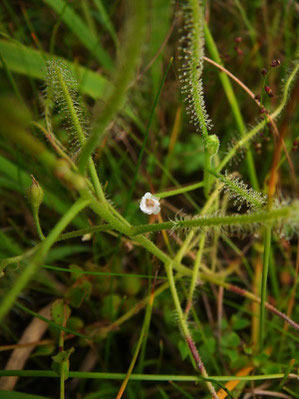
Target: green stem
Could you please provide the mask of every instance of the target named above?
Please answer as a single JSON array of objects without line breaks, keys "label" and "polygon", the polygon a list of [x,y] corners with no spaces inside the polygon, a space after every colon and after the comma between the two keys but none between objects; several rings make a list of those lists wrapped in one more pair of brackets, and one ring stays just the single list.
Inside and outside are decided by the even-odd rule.
[{"label": "green stem", "polygon": [[[60,68],[55,65],[55,70],[66,104],[68,108],[71,119],[77,136],[80,143],[81,148],[83,147],[86,141],[85,135],[77,112],[74,105],[73,100],[69,92],[68,88],[61,72]],[[92,157],[90,156],[88,160],[88,166],[89,172],[97,197],[103,201],[104,201],[105,197],[100,183]]]},{"label": "green stem", "polygon": [[194,235],[194,233],[192,230],[188,235],[185,240],[182,244],[175,257],[175,261],[181,263],[182,260],[184,256],[188,249],[190,243]]},{"label": "green stem", "polygon": [[[187,94],[186,98],[189,105],[189,111],[191,114],[191,120],[199,125],[203,137],[204,147],[205,165],[207,169],[211,163],[211,156],[209,153],[207,144],[209,136],[208,130],[209,126],[208,116],[205,107],[203,92],[202,76],[204,51],[204,36],[203,32],[204,18],[204,7],[202,3],[196,0],[188,0],[183,6],[183,10],[185,17],[186,24],[189,30],[189,39],[186,53],[189,55],[184,57],[187,59],[187,63],[181,79],[183,92]],[[206,197],[208,197],[210,186],[211,177],[208,173],[204,172],[204,192]]]},{"label": "green stem", "polygon": [[[132,374],[130,379],[136,381],[171,381],[196,382],[205,381],[205,379],[198,375],[192,376],[178,375]],[[58,378],[56,371],[46,370],[0,370],[0,376],[9,376],[51,378]],[[259,381],[275,379],[282,379],[284,376],[283,372],[278,374],[255,375],[245,376],[209,376],[209,380],[222,381]],[[72,378],[93,379],[122,380],[125,378],[126,374],[122,373],[89,372],[69,371],[69,377]],[[297,378],[296,374],[291,374],[288,378]]]},{"label": "green stem", "polygon": [[209,194],[211,186],[211,176],[208,170],[211,166],[211,155],[206,151],[205,150],[204,159],[204,166],[205,164],[204,171],[204,193],[207,199],[209,196]]},{"label": "green stem", "polygon": [[228,175],[223,175],[210,168],[207,168],[207,172],[213,175],[227,186],[233,193],[237,194],[236,198],[241,201],[244,200],[247,204],[252,206],[256,209],[260,209],[264,206],[266,201],[266,197],[263,197],[259,191],[256,191],[251,188],[248,188],[248,186],[240,180],[236,178],[232,179]]},{"label": "green stem", "polygon": [[155,197],[156,196],[160,198],[166,198],[172,196],[178,195],[187,192],[192,191],[196,189],[200,188],[204,186],[204,182],[203,181],[183,187],[172,190],[165,191],[160,193],[155,193]]},{"label": "green stem", "polygon": [[109,224],[102,224],[100,225],[93,226],[85,229],[76,230],[74,231],[62,234],[57,238],[57,241],[63,241],[65,240],[83,236],[86,234],[90,234],[98,232],[113,230]]},{"label": "green stem", "polygon": [[95,165],[93,160],[91,156],[88,162],[88,167],[89,173],[95,192],[98,199],[100,199],[103,203],[107,202],[105,200],[105,195],[103,191],[102,186],[99,180],[99,179],[95,166]]},{"label": "green stem", "polygon": [[[64,363],[63,361],[60,365],[60,399],[64,399],[65,397],[65,374]],[[64,345],[64,331],[62,330],[60,330],[59,345],[59,351],[63,351]],[[65,311],[65,307],[66,305],[64,303],[63,308],[63,316],[62,327],[65,327],[66,325],[66,320],[65,315],[66,317]]]},{"label": "green stem", "polygon": [[[203,363],[195,345],[188,327],[187,321],[185,319],[180,303],[177,291],[175,285],[175,279],[174,281],[172,262],[165,264],[165,268],[168,279],[170,289],[178,317],[179,324],[186,342],[190,351],[192,357],[195,361],[196,365],[198,369],[201,373],[204,378],[209,378]],[[217,399],[218,397],[216,392],[211,382],[207,381],[206,384],[213,398]]]},{"label": "green stem", "polygon": [[144,233],[165,230],[170,230],[176,228],[186,228],[209,227],[237,225],[242,225],[275,221],[289,218],[294,210],[294,214],[298,210],[296,205],[294,206],[287,206],[272,210],[259,212],[253,212],[248,214],[213,217],[199,217],[189,220],[170,221],[168,222],[158,223],[150,225],[142,225],[132,226],[132,231],[130,235],[135,236]]},{"label": "green stem", "polygon": [[32,260],[28,264],[22,273],[14,283],[8,292],[4,297],[0,305],[0,322],[2,320],[14,303],[20,293],[28,283],[33,276],[41,265],[46,255],[52,246],[56,241],[58,237],[65,228],[74,218],[77,214],[89,204],[89,201],[78,199],[71,207],[59,221],[52,230],[47,237],[42,243],[39,249],[34,256]]},{"label": "green stem", "polygon": [[61,365],[60,372],[60,399],[65,399],[65,382],[64,373],[64,369],[63,365]]},{"label": "green stem", "polygon": [[189,290],[188,295],[187,303],[185,311],[185,317],[187,320],[187,317],[191,308],[195,289],[196,285],[198,282],[200,264],[201,264],[202,255],[205,242],[205,233],[201,234],[200,239],[199,246],[194,264],[191,282]]},{"label": "green stem", "polygon": [[262,277],[261,292],[260,299],[261,297],[260,310],[259,335],[259,347],[261,353],[263,349],[264,334],[265,314],[265,306],[267,291],[267,280],[269,265],[271,246],[271,225],[266,227],[264,235],[264,249],[263,262]]},{"label": "green stem", "polygon": [[42,242],[45,238],[45,237],[42,231],[39,218],[39,209],[35,209],[34,207],[33,212],[33,216],[37,232],[40,239]]}]

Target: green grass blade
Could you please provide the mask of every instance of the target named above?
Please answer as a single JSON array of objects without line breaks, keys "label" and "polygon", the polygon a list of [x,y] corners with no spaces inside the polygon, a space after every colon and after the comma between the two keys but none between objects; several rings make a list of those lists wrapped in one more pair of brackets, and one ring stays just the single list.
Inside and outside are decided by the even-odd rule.
[{"label": "green grass blade", "polygon": [[[33,78],[43,80],[45,76],[45,61],[40,51],[22,45],[16,42],[12,42],[5,40],[0,40],[0,52],[9,70]],[[98,73],[96,73],[89,69],[67,61],[59,57],[54,57],[52,58],[63,60],[68,66],[79,82],[81,92],[90,96],[95,99],[101,98],[105,89],[107,89],[107,81]],[[48,59],[51,56],[47,55]],[[3,67],[1,62],[0,66]]]},{"label": "green grass blade", "polygon": [[77,15],[68,2],[67,7],[65,0],[44,0],[44,2],[56,12],[62,20],[74,34],[103,66],[109,71],[113,65],[110,57],[107,52],[103,49],[101,45],[97,39],[92,33],[87,26],[83,21],[78,14]]},{"label": "green grass blade", "polygon": [[109,33],[114,42],[116,47],[118,46],[118,38],[116,32],[109,16],[102,2],[102,0],[93,0],[93,1],[97,8],[100,14],[100,18],[102,22],[103,25]]}]

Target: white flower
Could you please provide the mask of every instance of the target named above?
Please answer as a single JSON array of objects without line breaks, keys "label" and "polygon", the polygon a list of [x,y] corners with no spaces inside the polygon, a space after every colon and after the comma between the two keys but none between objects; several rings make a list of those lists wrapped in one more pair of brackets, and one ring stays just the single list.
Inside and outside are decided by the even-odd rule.
[{"label": "white flower", "polygon": [[161,208],[160,207],[159,198],[158,198],[154,196],[149,192],[148,192],[146,193],[145,193],[140,202],[140,207],[141,211],[149,215],[153,214],[156,215],[160,212]]}]

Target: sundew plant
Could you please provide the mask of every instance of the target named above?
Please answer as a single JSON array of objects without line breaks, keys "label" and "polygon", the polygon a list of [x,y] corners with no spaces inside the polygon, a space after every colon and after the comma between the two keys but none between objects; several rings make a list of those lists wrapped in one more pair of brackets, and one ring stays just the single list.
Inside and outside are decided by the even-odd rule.
[{"label": "sundew plant", "polygon": [[0,71],[0,184],[1,196],[0,257],[0,398],[28,399],[73,398],[78,399],[215,398],[298,398],[298,296],[299,248],[298,233],[299,213],[298,190],[298,114],[296,110],[298,94],[298,4],[294,1],[271,1],[131,0],[54,0],[14,2],[3,0],[1,4]]}]

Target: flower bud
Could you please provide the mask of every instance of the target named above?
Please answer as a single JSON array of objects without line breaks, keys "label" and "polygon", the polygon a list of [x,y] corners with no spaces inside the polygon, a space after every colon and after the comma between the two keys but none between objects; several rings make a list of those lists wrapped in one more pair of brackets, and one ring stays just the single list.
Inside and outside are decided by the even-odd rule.
[{"label": "flower bud", "polygon": [[214,134],[213,135],[209,135],[206,141],[205,146],[205,147],[207,151],[211,157],[215,156],[218,152],[219,148],[219,141],[218,137]]},{"label": "flower bud", "polygon": [[32,181],[32,183],[28,190],[27,194],[31,207],[36,210],[39,209],[39,208],[43,201],[44,195],[43,189],[42,188],[39,184],[37,180],[35,179],[33,175],[31,175]]},{"label": "flower bud", "polygon": [[265,90],[269,97],[274,97],[274,95],[270,87],[271,86],[266,86],[268,85],[264,86],[264,90]]},{"label": "flower bud", "polygon": [[270,66],[274,68],[279,66],[281,63],[279,59],[274,59],[270,64]]},{"label": "flower bud", "polygon": [[261,98],[262,97],[258,94],[256,94],[254,98],[256,101],[260,102]]}]

